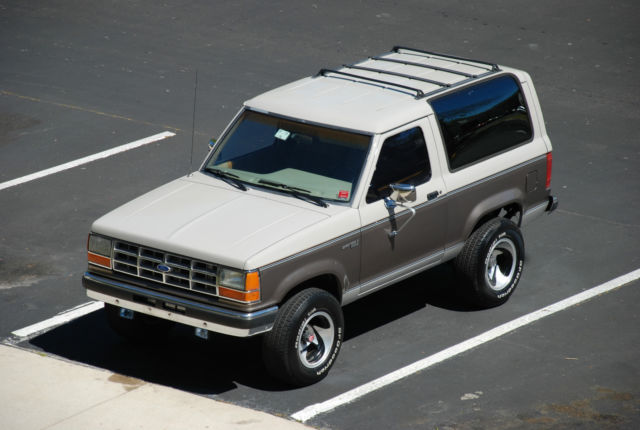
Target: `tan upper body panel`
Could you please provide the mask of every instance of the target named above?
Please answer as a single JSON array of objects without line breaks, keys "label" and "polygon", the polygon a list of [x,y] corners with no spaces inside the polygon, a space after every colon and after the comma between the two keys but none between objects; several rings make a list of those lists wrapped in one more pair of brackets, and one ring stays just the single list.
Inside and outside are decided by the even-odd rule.
[{"label": "tan upper body panel", "polygon": [[283,193],[250,187],[248,191],[240,191],[218,179],[201,173],[195,173],[191,176],[180,178],[151,191],[106,214],[93,223],[92,232],[154,248],[231,267],[249,270],[263,266],[358,228],[359,221],[356,211],[344,205],[332,205],[325,210]]}]

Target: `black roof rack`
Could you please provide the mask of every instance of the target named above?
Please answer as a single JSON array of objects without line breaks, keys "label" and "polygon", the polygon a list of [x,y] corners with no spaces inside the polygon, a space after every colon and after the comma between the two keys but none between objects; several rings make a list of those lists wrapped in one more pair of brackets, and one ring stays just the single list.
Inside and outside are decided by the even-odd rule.
[{"label": "black roof rack", "polygon": [[[318,72],[317,76],[325,76],[330,73],[355,79],[398,88],[415,92],[416,94],[415,98],[419,99],[427,97],[453,87],[457,87],[475,79],[501,71],[497,64],[416,49],[399,46],[394,46],[392,52],[399,53],[400,50],[414,52],[420,54],[425,54],[430,58],[436,58],[430,56],[435,56],[439,59],[454,62],[458,64],[475,63],[477,64],[466,64],[486,70],[479,74],[472,74],[443,67],[408,61],[388,58],[379,56],[373,57],[369,57],[369,60],[389,62],[425,68],[455,74],[466,78],[454,83],[450,83],[442,82],[422,77],[405,74],[387,70],[361,66],[355,64],[342,66],[347,69],[360,70],[384,75],[400,77],[406,79],[424,82],[438,86],[439,88],[426,93],[421,89],[400,84],[394,82],[336,70],[323,68]],[[489,69],[479,66],[479,64],[491,67]]]},{"label": "black roof rack", "polygon": [[446,60],[458,60],[456,62],[462,61],[476,63],[486,65],[491,67],[491,70],[496,72],[500,70],[499,66],[495,63],[488,62],[482,61],[461,57],[444,54],[407,47],[401,46],[395,46],[392,48],[392,52],[399,53],[400,50],[406,51],[410,51],[419,53],[441,57]]},{"label": "black roof rack", "polygon": [[440,86],[448,87],[452,86],[450,84],[433,80],[400,73],[385,70],[366,67],[354,65],[343,65],[343,67],[353,69],[367,71],[377,73],[386,74],[391,76],[395,76],[429,83]]},{"label": "black roof rack", "polygon": [[447,68],[430,65],[414,62],[402,60],[393,59],[377,56],[375,57],[368,57],[371,59],[376,61],[380,61],[396,63],[406,65],[417,66],[415,67],[429,68],[427,69],[442,71],[459,75],[471,78],[475,78],[479,75],[471,74]]},{"label": "black roof rack", "polygon": [[425,96],[424,92],[420,89],[399,84],[393,82],[387,81],[371,78],[365,76],[348,73],[330,69],[323,68],[318,72],[317,76],[326,76],[327,73],[330,73],[345,76],[356,79],[363,80],[396,87],[416,92],[416,98],[421,98]]}]

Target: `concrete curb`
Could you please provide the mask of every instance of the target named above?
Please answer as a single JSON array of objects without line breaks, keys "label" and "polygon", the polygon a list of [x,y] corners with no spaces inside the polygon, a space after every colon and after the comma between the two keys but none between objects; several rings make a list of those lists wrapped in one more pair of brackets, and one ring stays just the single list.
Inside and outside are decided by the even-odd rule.
[{"label": "concrete curb", "polygon": [[116,374],[103,370],[76,364],[8,345],[0,345],[0,378],[2,385],[0,392],[0,428],[21,430],[44,429],[84,430],[89,428],[124,429],[194,429],[300,430],[312,428],[296,422],[264,413],[198,396],[175,389]]}]

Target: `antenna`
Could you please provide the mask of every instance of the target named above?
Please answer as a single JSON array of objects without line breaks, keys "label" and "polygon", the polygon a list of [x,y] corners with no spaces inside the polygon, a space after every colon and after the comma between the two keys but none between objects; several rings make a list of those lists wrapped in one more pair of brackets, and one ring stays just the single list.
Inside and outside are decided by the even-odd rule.
[{"label": "antenna", "polygon": [[192,175],[193,165],[194,139],[195,129],[195,123],[196,103],[197,97],[198,75],[198,71],[196,68],[195,75],[194,93],[193,104],[192,125],[191,148],[190,161],[190,165],[188,175]]}]

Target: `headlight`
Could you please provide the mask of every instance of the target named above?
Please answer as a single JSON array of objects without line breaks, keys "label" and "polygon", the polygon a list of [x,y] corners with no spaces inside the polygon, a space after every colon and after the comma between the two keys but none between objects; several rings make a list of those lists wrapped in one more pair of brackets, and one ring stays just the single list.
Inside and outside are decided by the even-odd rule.
[{"label": "headlight", "polygon": [[88,263],[104,267],[111,269],[112,265],[111,259],[112,241],[104,237],[90,234],[88,240],[87,248],[88,250]]},{"label": "headlight", "polygon": [[249,272],[240,271],[224,268],[220,268],[218,275],[218,292],[219,296],[225,298],[245,303],[250,303],[260,301],[260,277],[259,272],[255,271]]},{"label": "headlight", "polygon": [[111,252],[112,242],[108,239],[101,236],[91,235],[89,236],[88,251],[105,256],[110,256]]},{"label": "headlight", "polygon": [[241,290],[245,290],[245,273],[240,271],[222,268],[219,273],[219,283],[220,285]]}]

